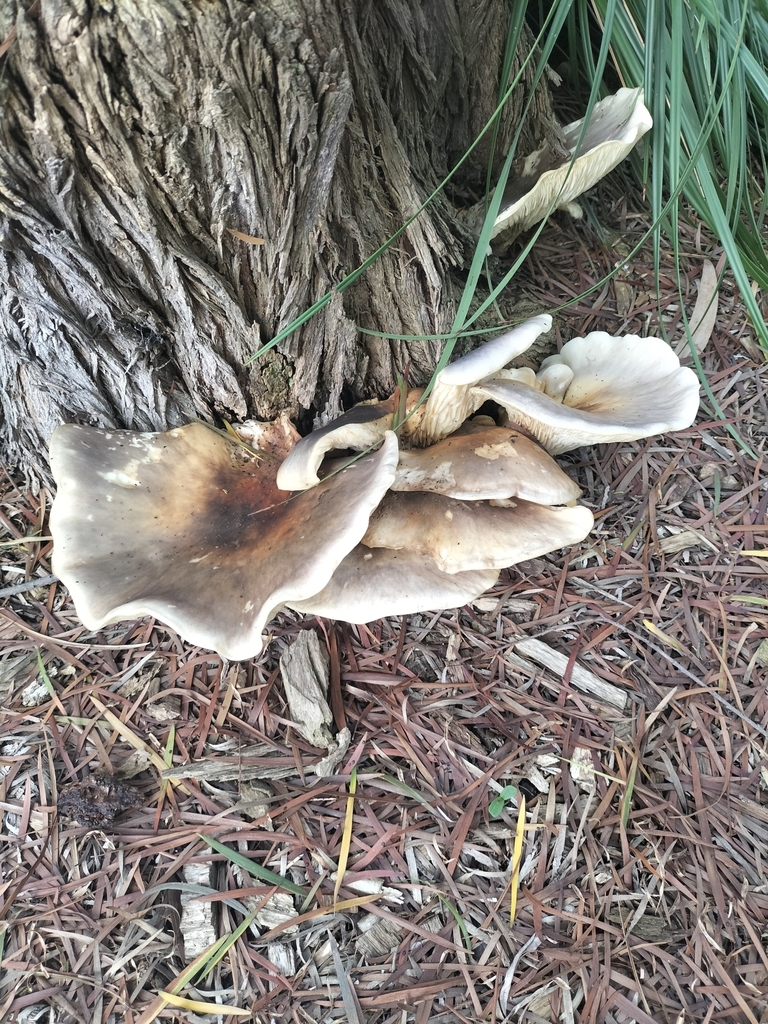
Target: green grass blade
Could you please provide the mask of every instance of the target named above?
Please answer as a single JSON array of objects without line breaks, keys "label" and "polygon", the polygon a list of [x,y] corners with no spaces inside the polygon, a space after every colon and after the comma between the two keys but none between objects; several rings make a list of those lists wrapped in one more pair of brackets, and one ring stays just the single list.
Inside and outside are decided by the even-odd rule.
[{"label": "green grass blade", "polygon": [[266,868],[240,853],[232,850],[223,844],[212,838],[200,834],[201,839],[215,851],[240,867],[253,877],[277,886],[290,892],[303,897],[307,897],[307,890],[288,879]]}]

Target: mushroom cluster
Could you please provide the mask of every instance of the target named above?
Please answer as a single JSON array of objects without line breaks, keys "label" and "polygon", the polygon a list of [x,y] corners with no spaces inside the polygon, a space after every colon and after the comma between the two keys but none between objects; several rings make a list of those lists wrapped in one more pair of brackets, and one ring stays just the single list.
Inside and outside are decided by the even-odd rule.
[{"label": "mushroom cluster", "polygon": [[[462,606],[493,585],[501,568],[583,541],[594,523],[590,510],[576,503],[581,491],[552,457],[587,443],[634,439],[691,425],[698,409],[698,381],[661,339],[630,336],[616,339],[600,332],[571,340],[538,371],[506,367],[552,325],[550,316],[541,314],[440,370],[430,392],[411,390],[404,399],[360,404],[329,424],[301,439],[285,415],[273,422],[242,424],[237,439],[198,422],[163,433],[108,431],[70,424],[57,428],[50,443],[51,466],[59,488],[51,512],[55,571],[69,589],[80,617],[88,628],[149,614],[173,627],[182,637],[235,661],[260,653],[266,624],[281,607],[361,624],[388,615]],[[473,415],[488,402],[495,415]],[[348,449],[365,453],[349,461]]]}]

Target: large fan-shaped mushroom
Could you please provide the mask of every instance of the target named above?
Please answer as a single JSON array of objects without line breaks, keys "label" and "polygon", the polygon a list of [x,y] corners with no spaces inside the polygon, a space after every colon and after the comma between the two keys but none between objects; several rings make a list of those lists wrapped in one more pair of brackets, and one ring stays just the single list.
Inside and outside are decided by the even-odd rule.
[{"label": "large fan-shaped mushroom", "polygon": [[566,156],[555,154],[547,147],[527,156],[520,180],[509,184],[493,228],[492,239],[500,235],[507,242],[543,219],[551,208],[569,208],[577,197],[594,185],[621,162],[653,124],[651,116],[644,104],[643,89],[622,89],[595,104],[583,135],[584,118],[574,121],[563,129],[566,148]]},{"label": "large fan-shaped mushroom", "polygon": [[71,592],[80,618],[91,629],[134,616],[154,615],[177,630],[183,638],[236,660],[252,657],[261,651],[263,627],[285,602],[307,599],[324,588],[339,564],[363,537],[371,513],[394,480],[398,451],[396,436],[389,432],[379,452],[365,457],[309,491],[290,497],[274,483],[279,464],[296,441],[294,429],[284,420],[251,431],[257,454],[200,423],[159,434],[107,431],[74,425],[59,427],[51,440],[51,464],[59,489],[49,518],[55,542],[54,569]]}]

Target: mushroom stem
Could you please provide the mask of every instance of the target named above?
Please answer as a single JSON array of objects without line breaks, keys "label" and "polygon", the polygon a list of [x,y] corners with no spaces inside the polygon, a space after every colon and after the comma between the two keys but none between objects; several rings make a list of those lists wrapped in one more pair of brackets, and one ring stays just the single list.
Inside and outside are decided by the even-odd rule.
[{"label": "mushroom stem", "polygon": [[424,403],[424,411],[420,423],[408,433],[416,446],[425,447],[452,434],[484,401],[472,390],[474,386],[490,378],[532,345],[537,336],[551,329],[552,319],[549,314],[540,314],[486,343],[442,369],[437,375],[432,389]]}]

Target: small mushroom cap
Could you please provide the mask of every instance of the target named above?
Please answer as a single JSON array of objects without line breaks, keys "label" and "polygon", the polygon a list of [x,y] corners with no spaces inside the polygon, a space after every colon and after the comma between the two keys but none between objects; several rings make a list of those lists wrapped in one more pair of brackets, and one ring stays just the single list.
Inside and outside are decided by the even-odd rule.
[{"label": "small mushroom cap", "polygon": [[566,364],[562,362],[556,362],[549,365],[543,366],[536,377],[541,389],[548,396],[558,402],[562,402],[566,391],[574,378],[574,371]]},{"label": "small mushroom cap", "polygon": [[328,450],[349,448],[362,450],[377,443],[392,426],[395,409],[393,399],[379,403],[361,403],[326,425],[313,431],[298,442],[279,468],[276,481],[278,488],[285,491],[301,491],[318,483],[317,470]]},{"label": "small mushroom cap", "polygon": [[371,549],[360,544],[346,556],[324,589],[312,597],[300,602],[289,602],[289,607],[297,611],[353,623],[366,623],[390,615],[400,615],[458,607],[473,601],[496,582],[498,570],[490,569],[449,574],[441,571],[430,557],[403,550]]},{"label": "small mushroom cap", "polygon": [[539,335],[551,329],[552,319],[551,314],[540,314],[485,343],[443,368],[438,375],[438,382],[452,386],[462,386],[473,385],[493,374],[529,348]]},{"label": "small mushroom cap", "polygon": [[581,445],[615,441],[628,441],[690,426],[695,419],[699,404],[699,382],[693,370],[681,367],[673,350],[662,339],[631,336],[616,338],[601,332],[594,332],[584,337],[570,340],[558,355],[545,360],[542,367],[545,371],[562,363],[573,372],[573,379],[567,387],[561,403],[536,390],[515,382],[491,382],[476,388],[479,398],[495,401],[506,409],[510,426],[519,426],[535,437],[551,455],[557,455]]},{"label": "small mushroom cap", "polygon": [[455,431],[482,403],[477,401],[471,390],[474,385],[492,377],[508,363],[530,347],[538,336],[551,329],[552,319],[549,314],[540,314],[484,344],[445,367],[438,373],[434,385],[423,406],[424,411],[420,424],[411,433],[415,444],[424,446],[440,440]]},{"label": "small mushroom cap", "polygon": [[255,456],[235,441],[203,425],[193,424],[161,434],[98,430],[71,424],[57,429],[51,441],[51,466],[59,488],[49,519],[54,540],[54,569],[72,594],[79,616],[90,630],[134,616],[152,615],[171,626],[189,641],[237,661],[255,656],[262,649],[262,630],[269,619],[288,599],[302,600],[323,589],[342,559],[362,539],[370,515],[394,480],[398,451],[396,436],[388,434],[381,449],[307,492],[287,499],[274,483],[278,465],[295,440],[280,421],[257,439],[259,453]]},{"label": "small mushroom cap", "polygon": [[581,492],[578,486],[540,446],[518,431],[509,428],[481,426],[481,429],[463,430],[427,448],[402,451],[392,491],[429,491],[460,499],[500,499],[516,497],[546,505],[566,504],[578,498]]},{"label": "small mushroom cap", "polygon": [[529,155],[523,170],[523,180],[528,186],[523,194],[513,194],[509,202],[503,201],[493,229],[492,238],[503,233],[511,238],[542,220],[554,203],[558,209],[569,206],[575,198],[590,188],[626,157],[639,140],[652,126],[652,118],[644,103],[643,90],[623,88],[595,104],[577,158],[573,160],[584,122],[583,118],[564,127],[564,136],[569,155],[555,166],[547,166],[553,155],[547,149]]},{"label": "small mushroom cap", "polygon": [[390,492],[371,516],[369,527],[362,541],[366,547],[408,551],[431,557],[443,572],[454,573],[483,569],[499,569],[581,541],[587,536],[593,524],[593,516],[587,508],[580,506],[556,508],[516,499],[493,501],[461,501],[436,494],[415,492],[396,493]]},{"label": "small mushroom cap", "polygon": [[[384,436],[385,432],[392,429],[396,410],[396,401],[394,396],[382,402],[364,402],[355,406],[326,425],[301,438],[279,468],[276,482],[279,489],[286,491],[299,491],[316,485],[319,479],[318,470],[327,452],[334,450],[351,449],[359,452],[377,444]],[[406,401],[406,412],[411,412],[417,404],[423,393],[423,389],[409,391]],[[412,425],[404,429],[404,435],[419,422],[422,413],[420,407],[407,423]]]}]

